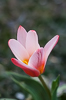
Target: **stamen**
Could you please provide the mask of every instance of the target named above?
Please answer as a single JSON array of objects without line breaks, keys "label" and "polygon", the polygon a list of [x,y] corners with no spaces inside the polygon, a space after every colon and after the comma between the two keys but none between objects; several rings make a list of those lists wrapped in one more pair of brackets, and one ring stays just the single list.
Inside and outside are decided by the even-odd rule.
[{"label": "stamen", "polygon": [[24,60],[23,63],[26,63],[24,64],[28,65],[28,60]]}]

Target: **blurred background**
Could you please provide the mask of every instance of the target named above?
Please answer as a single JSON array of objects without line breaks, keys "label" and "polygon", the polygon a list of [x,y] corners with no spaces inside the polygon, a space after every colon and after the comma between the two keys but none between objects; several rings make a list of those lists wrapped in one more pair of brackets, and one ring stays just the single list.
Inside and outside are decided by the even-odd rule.
[{"label": "blurred background", "polygon": [[[26,75],[21,69],[12,64],[11,59],[14,56],[8,46],[8,40],[11,38],[15,38],[16,40],[17,34],[17,30],[20,24],[21,25],[28,31],[31,30],[35,30],[37,33],[39,38],[39,42],[40,46],[44,46],[52,37],[58,34],[60,37],[59,41],[51,53],[47,62],[45,72],[43,75],[44,76],[50,81],[50,84],[60,73],[60,85],[66,84],[66,0],[0,0],[0,98],[14,98],[18,100],[32,100],[33,99],[28,99],[28,97],[32,96],[28,93],[24,91],[26,90],[21,90],[9,77],[9,79],[4,77],[4,72],[9,71],[11,71],[22,74],[22,75]],[[66,89],[65,91],[64,89],[60,91],[60,95],[59,93],[58,96],[59,100],[65,100],[66,98]],[[20,98],[21,96],[21,99]]]}]

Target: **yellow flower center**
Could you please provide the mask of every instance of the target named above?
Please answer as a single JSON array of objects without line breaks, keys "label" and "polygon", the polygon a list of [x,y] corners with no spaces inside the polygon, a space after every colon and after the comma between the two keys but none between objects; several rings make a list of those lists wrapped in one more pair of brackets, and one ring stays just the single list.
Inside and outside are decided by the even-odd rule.
[{"label": "yellow flower center", "polygon": [[28,64],[28,60],[23,60],[23,64],[24,62],[27,66]]},{"label": "yellow flower center", "polygon": [[[43,67],[45,67],[44,64],[39,68],[36,69],[40,71],[40,74],[42,74],[45,68]],[[30,60],[23,60],[22,62],[26,64],[27,65],[28,65],[28,61]]]}]

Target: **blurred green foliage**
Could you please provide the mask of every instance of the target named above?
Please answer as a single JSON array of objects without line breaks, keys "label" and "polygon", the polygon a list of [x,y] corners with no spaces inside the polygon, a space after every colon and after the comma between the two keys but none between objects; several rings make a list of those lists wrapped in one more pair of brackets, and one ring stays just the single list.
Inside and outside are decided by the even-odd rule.
[{"label": "blurred green foliage", "polygon": [[[4,77],[4,72],[7,71],[11,71],[15,72],[20,73],[23,75],[26,75],[21,69],[12,64],[11,60],[9,60],[13,57],[14,57],[11,51],[8,46],[8,41],[10,38],[14,38],[16,39],[17,34],[17,30],[19,26],[20,25],[21,25],[28,31],[32,29],[32,30],[36,30],[37,33],[39,38],[39,42],[41,46],[44,46],[51,38],[57,34],[60,36],[59,42],[58,43],[55,47],[50,55],[48,60],[47,63],[44,75],[50,80],[50,84],[54,78],[59,74],[60,74],[60,83],[61,85],[66,83],[66,1],[64,0],[0,0],[0,97],[3,98],[15,98],[17,99],[15,95],[16,93],[20,92],[24,93],[26,98],[27,98],[28,94],[24,91],[21,91],[21,90],[16,84],[11,81],[13,80]],[[65,92],[59,96],[59,100],[65,100],[66,98],[66,94]]]}]

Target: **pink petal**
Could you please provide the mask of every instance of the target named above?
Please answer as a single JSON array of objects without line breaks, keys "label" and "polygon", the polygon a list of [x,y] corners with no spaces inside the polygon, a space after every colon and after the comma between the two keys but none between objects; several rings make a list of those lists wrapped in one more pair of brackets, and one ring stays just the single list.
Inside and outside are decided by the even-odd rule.
[{"label": "pink petal", "polygon": [[45,55],[44,57],[45,61],[45,65],[47,60],[47,59],[50,53],[54,47],[57,43],[59,39],[59,35],[54,36],[45,46],[44,49]]},{"label": "pink petal", "polygon": [[44,54],[44,48],[41,48],[39,49],[33,54],[29,60],[28,65],[33,67],[39,70],[41,74],[42,72],[43,74],[44,66],[44,58],[43,60]]},{"label": "pink petal", "polygon": [[26,39],[27,33],[25,29],[20,25],[17,32],[17,39],[25,48],[26,44]]},{"label": "pink petal", "polygon": [[34,50],[36,50],[41,47],[39,46],[38,41],[38,37],[35,31],[34,30],[30,30],[27,34],[26,43],[26,48],[30,56],[36,51]]},{"label": "pink petal", "polygon": [[11,61],[17,66],[24,70],[24,72],[30,76],[35,77],[39,76],[40,73],[39,72],[37,69],[33,68],[32,67],[25,64],[18,60],[14,58],[12,58]]},{"label": "pink petal", "polygon": [[8,44],[11,50],[17,59],[22,60],[20,61],[27,59],[29,59],[29,56],[26,50],[20,43],[19,41],[18,43],[18,41],[14,39],[10,39],[8,42]]}]

